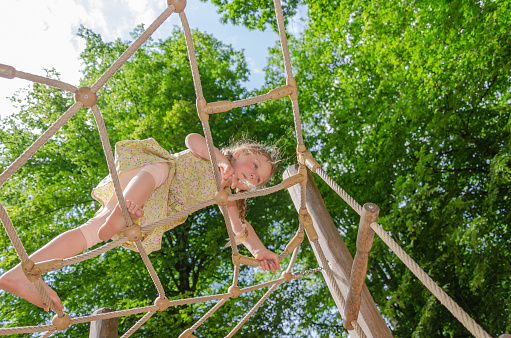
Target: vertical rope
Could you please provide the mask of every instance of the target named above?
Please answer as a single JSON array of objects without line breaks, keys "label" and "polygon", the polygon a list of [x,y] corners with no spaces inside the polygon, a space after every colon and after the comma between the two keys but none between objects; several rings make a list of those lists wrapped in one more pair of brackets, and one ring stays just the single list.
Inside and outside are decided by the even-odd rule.
[{"label": "vertical rope", "polygon": [[197,99],[203,98],[203,92],[200,79],[200,76],[197,63],[194,46],[192,36],[188,22],[184,11],[179,13],[185,35],[185,37],[189,58],[195,89]]},{"label": "vertical rope", "polygon": [[[217,191],[221,191],[221,180],[216,155],[214,151],[214,146],[210,129],[208,121],[202,123],[209,155],[211,162],[213,173],[214,173]],[[225,221],[231,247],[234,256],[235,255],[239,254],[237,246],[235,242],[235,235],[231,224],[231,220],[229,216],[228,211],[226,206],[220,206],[221,211]]]},{"label": "vertical rope", "polygon": [[479,337],[490,338],[491,336],[478,324],[441,288],[436,284],[432,278],[427,275],[421,267],[404,251],[380,225],[375,222],[369,225],[397,256],[412,272],[433,294],[475,337]]},{"label": "vertical rope", "polygon": [[305,185],[301,185],[300,188],[300,209],[306,209],[306,187]]},{"label": "vertical rope", "polygon": [[165,297],[165,292],[157,274],[149,259],[147,254],[140,240],[139,240],[135,242],[138,251],[156,287],[160,297],[163,298]]},{"label": "vertical rope", "polygon": [[234,266],[233,279],[232,285],[235,286],[237,286],[239,277],[240,270],[240,266],[239,264],[235,264]]},{"label": "vertical rope", "polygon": [[286,267],[286,272],[290,273],[294,264],[295,264],[299,252],[300,246],[299,244],[293,251],[293,253],[291,259],[287,268]]},{"label": "vertical rope", "polygon": [[[286,74],[288,79],[293,77],[291,62],[288,45],[281,4],[280,0],[274,0],[274,6],[276,15],[279,34],[281,44],[284,63]],[[292,104],[296,134],[297,142],[299,146],[304,144],[300,119],[298,101],[292,99]]]},{"label": "vertical rope", "polygon": [[[328,262],[324,253],[320,245],[317,239],[312,242],[320,259],[320,264],[322,265],[323,269],[329,278],[332,282],[332,286],[334,290],[336,296],[339,300],[341,304],[341,308],[345,308],[345,298],[340,290],[340,289]],[[356,333],[362,338],[366,338],[366,336],[359,324],[355,321],[351,321],[352,324]]]},{"label": "vertical rope", "polygon": [[304,144],[302,132],[300,116],[299,111],[298,100],[291,100],[292,104],[295,128],[297,141],[298,145],[302,145]]},{"label": "vertical rope", "polygon": [[92,111],[96,122],[107,163],[109,171],[111,177],[118,203],[120,209],[127,227],[131,226],[133,223],[131,218],[127,210],[123,194],[122,188],[120,184],[118,174],[116,170],[114,157],[112,151],[104,122],[104,121],[97,105],[92,106]]},{"label": "vertical rope", "polygon": [[274,6],[276,15],[279,34],[282,50],[284,61],[286,74],[288,78],[293,77],[291,63],[289,53],[285,27],[283,17],[282,9],[280,0],[274,0]]}]

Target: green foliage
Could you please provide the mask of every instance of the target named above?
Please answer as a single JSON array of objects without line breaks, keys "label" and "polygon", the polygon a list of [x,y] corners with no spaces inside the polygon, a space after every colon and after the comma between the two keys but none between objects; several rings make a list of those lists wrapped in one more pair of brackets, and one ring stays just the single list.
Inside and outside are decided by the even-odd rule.
[{"label": "green foliage", "polygon": [[[274,29],[272,30],[278,31],[273,1],[259,0],[248,3],[244,1],[240,0],[229,1],[225,0],[211,0],[212,3],[218,7],[218,12],[223,14],[221,21],[224,23],[230,22],[236,25],[241,24],[250,29],[256,29],[265,30],[269,25]],[[299,5],[305,2],[302,0],[286,0],[288,1],[281,1],[284,23],[287,24],[289,18],[296,14],[296,10]],[[208,0],[200,0],[205,2]]]},{"label": "green foliage", "polygon": [[[306,144],[331,177],[358,202],[374,202],[381,208],[379,222],[436,282],[492,336],[510,332],[511,280],[511,238],[508,194],[511,188],[510,149],[510,119],[511,1],[404,1],[370,2],[349,0],[339,1],[283,2],[285,19],[293,15],[298,5],[308,5],[307,27],[302,35],[290,38],[291,55],[300,94],[300,107]],[[1,188],[0,202],[6,206],[29,253],[57,235],[86,221],[98,206],[86,195],[107,172],[94,122],[89,112],[81,111]],[[174,153],[184,148],[184,135],[202,130],[195,112],[195,93],[182,33],[175,32],[165,41],[148,41],[99,93],[99,104],[113,145],[117,140],[153,137]],[[186,223],[165,234],[163,249],[150,255],[169,297],[178,298],[225,292],[230,283],[232,268],[229,250],[220,250],[226,236],[219,209],[211,208],[194,214]],[[466,336],[469,332],[448,312],[378,238],[370,253],[367,285],[396,337]],[[99,307],[127,308],[151,304],[157,294],[137,254],[120,249],[49,275],[46,282],[55,287],[73,315],[87,314]],[[279,287],[237,334],[249,337],[344,336],[334,304],[320,276],[310,276]],[[265,87],[250,94],[243,87],[248,71],[243,55],[206,34],[193,33],[204,95],[207,101],[232,100],[260,94],[285,83],[280,47],[275,47],[268,62]],[[284,157],[281,168],[294,161],[295,144],[291,108],[287,100],[278,100],[210,116],[214,140],[221,146],[244,134],[282,146]],[[3,170],[71,104],[71,98],[56,90],[34,84],[26,102],[20,102],[20,112],[2,122],[0,165]],[[248,217],[269,249],[280,252],[292,237],[297,226],[296,213],[286,192],[249,200]],[[82,27],[80,33],[87,45],[82,54],[84,85],[91,85],[128,46],[127,41],[104,42],[100,36]],[[177,336],[211,308],[212,303],[172,308],[156,315],[140,329],[140,336]],[[262,295],[265,290],[229,301],[194,333],[201,337],[225,336]],[[227,20],[257,30],[276,25],[270,0],[247,4],[213,0]],[[8,326],[47,324],[50,316],[14,296],[0,293],[0,316]],[[322,195],[351,252],[355,251],[358,216],[321,182],[317,182]],[[18,263],[7,237],[0,237],[2,270]],[[240,286],[248,286],[272,277],[249,267],[241,271]],[[296,269],[307,269],[318,266],[306,242]],[[59,336],[85,335],[87,325],[72,327]],[[123,317],[121,332],[133,325],[141,316]],[[140,27],[132,33],[134,39],[142,32]],[[280,181],[279,171],[270,184]]]},{"label": "green foliage", "polygon": [[[309,9],[308,26],[302,36],[290,42],[293,62],[300,91],[300,105],[305,126],[306,142],[331,176],[359,202],[369,201],[380,205],[380,222],[416,261],[481,325],[493,336],[509,331],[511,283],[509,214],[510,166],[510,73],[511,41],[509,37],[511,1],[487,2],[461,1],[444,2],[420,1],[363,2],[359,1],[314,1],[307,4]],[[430,294],[378,239],[372,249],[368,284],[377,303],[397,336],[459,336],[468,333],[439,302],[432,302]],[[321,192],[353,253],[356,233],[356,216],[324,187]],[[267,72],[269,83],[282,84],[282,63],[279,51],[276,47]]]}]

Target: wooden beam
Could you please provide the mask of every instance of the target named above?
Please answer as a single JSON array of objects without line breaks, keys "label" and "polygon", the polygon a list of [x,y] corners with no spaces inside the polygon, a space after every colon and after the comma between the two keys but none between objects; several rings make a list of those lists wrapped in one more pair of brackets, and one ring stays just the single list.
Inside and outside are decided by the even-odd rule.
[{"label": "wooden beam", "polygon": [[[118,338],[118,317],[106,319],[95,321],[90,322],[90,329],[89,338]],[[102,308],[97,310],[92,314],[101,314],[115,311],[114,309],[108,308]]]},{"label": "wooden beam", "polygon": [[[311,174],[307,170],[308,174],[306,201],[307,208],[313,220],[314,226],[318,235],[320,244],[335,276],[334,280],[330,280],[323,270],[323,275],[332,295],[342,317],[344,310],[341,305],[341,300],[336,298],[333,289],[333,283],[337,282],[342,294],[346,299],[349,289],[350,276],[353,263],[353,258],[332,220]],[[392,335],[377,307],[364,282],[362,292],[360,310],[357,322],[360,325],[367,337],[382,338],[392,338]],[[296,209],[300,210],[300,185],[296,185],[288,189]],[[298,173],[298,165],[287,167],[283,175],[284,179]],[[350,331],[350,337],[358,337],[355,331]],[[312,247],[318,259],[318,254],[313,245]],[[340,203],[343,203],[340,198]]]}]

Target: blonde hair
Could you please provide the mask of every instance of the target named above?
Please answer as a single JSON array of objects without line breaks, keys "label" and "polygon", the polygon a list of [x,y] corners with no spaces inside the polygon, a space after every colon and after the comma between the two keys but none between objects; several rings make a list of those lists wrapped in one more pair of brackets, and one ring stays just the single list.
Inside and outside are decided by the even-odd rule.
[{"label": "blonde hair", "polygon": [[[271,166],[271,169],[269,177],[258,185],[254,186],[248,182],[242,182],[247,186],[251,186],[254,188],[265,185],[270,179],[276,171],[276,165],[279,161],[280,154],[279,149],[274,146],[269,146],[267,147],[260,143],[246,138],[244,138],[233,143],[229,146],[220,150],[225,157],[232,163],[236,152],[240,151],[245,154],[263,155],[267,159]],[[237,209],[238,207],[240,222],[245,223],[246,200],[242,199],[243,200],[237,200]],[[236,193],[247,191],[236,188]]]}]

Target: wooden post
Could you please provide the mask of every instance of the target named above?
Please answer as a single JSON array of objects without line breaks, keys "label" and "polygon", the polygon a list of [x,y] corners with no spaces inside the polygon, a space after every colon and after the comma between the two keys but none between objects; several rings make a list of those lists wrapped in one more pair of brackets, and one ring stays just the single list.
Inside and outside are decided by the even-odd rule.
[{"label": "wooden post", "polygon": [[[96,321],[92,321],[90,325],[90,329],[89,338],[118,338],[118,317],[106,319]],[[102,308],[97,310],[92,314],[101,314],[115,311],[114,309],[108,308]]]},{"label": "wooden post", "polygon": [[[328,261],[335,275],[335,280],[330,280],[323,270],[323,275],[341,315],[345,312],[341,305],[341,300],[337,299],[333,290],[333,283],[337,282],[343,296],[346,298],[349,290],[349,285],[351,270],[353,263],[353,258],[332,220],[311,174],[308,171],[308,176],[306,202],[307,208],[313,220],[314,226],[318,235],[320,244]],[[376,306],[364,282],[362,292],[360,310],[357,322],[360,325],[367,337],[380,338],[392,338],[392,335],[384,320]],[[300,210],[300,186],[296,185],[288,189],[296,209]],[[284,173],[284,179],[298,173],[298,165],[288,167]],[[359,337],[354,330],[350,332],[350,337]],[[318,256],[313,245],[312,247],[318,259]]]},{"label": "wooden post", "polygon": [[354,329],[351,322],[358,319],[361,301],[361,295],[362,289],[365,283],[368,261],[368,255],[373,242],[375,232],[371,229],[370,224],[377,221],[379,211],[379,207],[372,203],[367,203],[363,205],[358,231],[356,245],[357,249],[351,271],[349,292],[346,298],[346,304],[344,312],[344,319],[343,326],[350,331]]}]

